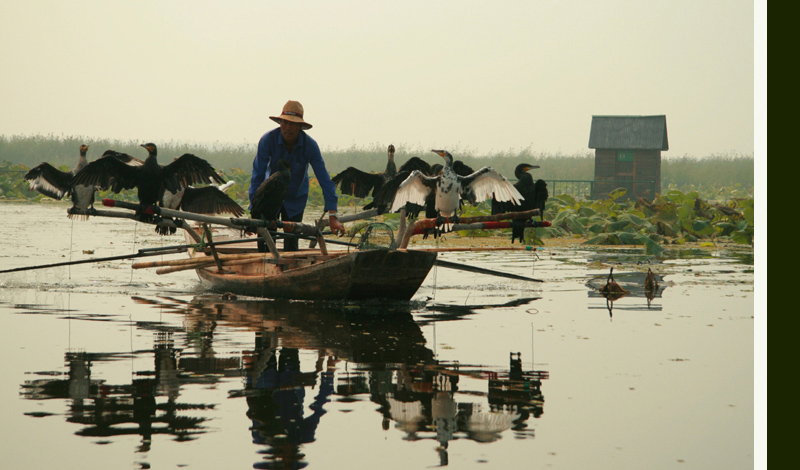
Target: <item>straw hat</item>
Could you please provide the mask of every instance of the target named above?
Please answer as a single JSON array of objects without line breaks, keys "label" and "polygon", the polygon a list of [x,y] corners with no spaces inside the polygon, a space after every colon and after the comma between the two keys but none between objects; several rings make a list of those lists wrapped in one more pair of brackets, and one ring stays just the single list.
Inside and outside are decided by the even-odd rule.
[{"label": "straw hat", "polygon": [[284,106],[280,116],[270,116],[270,119],[280,124],[282,120],[303,124],[302,129],[305,130],[312,128],[312,125],[303,120],[304,110],[302,104],[297,101],[289,100]]}]

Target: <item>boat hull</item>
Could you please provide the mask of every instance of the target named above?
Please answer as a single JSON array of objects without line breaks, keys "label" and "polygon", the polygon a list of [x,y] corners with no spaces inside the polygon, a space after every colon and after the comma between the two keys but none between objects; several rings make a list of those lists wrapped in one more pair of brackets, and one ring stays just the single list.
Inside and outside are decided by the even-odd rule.
[{"label": "boat hull", "polygon": [[221,273],[214,267],[197,269],[197,274],[205,286],[214,291],[269,298],[304,300],[356,300],[377,299],[410,300],[424,281],[438,256],[435,252],[374,250],[346,253],[330,259],[288,269],[257,272],[236,272]]}]

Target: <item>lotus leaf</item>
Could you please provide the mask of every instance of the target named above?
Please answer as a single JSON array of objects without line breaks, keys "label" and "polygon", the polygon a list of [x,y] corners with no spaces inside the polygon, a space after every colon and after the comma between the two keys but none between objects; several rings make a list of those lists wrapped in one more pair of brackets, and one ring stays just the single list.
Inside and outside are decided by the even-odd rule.
[{"label": "lotus leaf", "polygon": [[640,234],[639,237],[641,241],[645,246],[645,252],[648,254],[658,256],[662,255],[664,251],[663,247],[648,237],[644,235]]},{"label": "lotus leaf", "polygon": [[613,201],[615,201],[623,196],[627,193],[627,188],[618,188],[616,189],[615,189],[609,193],[609,198]]},{"label": "lotus leaf", "polygon": [[642,219],[647,219],[648,215],[643,211],[635,207],[626,212],[632,216],[638,217]]},{"label": "lotus leaf", "polygon": [[564,219],[568,229],[574,233],[584,236],[587,232],[583,225],[579,221],[572,217]]},{"label": "lotus leaf", "polygon": [[691,222],[696,218],[696,215],[692,204],[685,204],[678,207],[677,212],[678,217],[684,225],[687,227],[691,226]]},{"label": "lotus leaf", "polygon": [[748,207],[743,210],[743,215],[745,219],[750,226],[754,226],[754,210],[752,207]]},{"label": "lotus leaf", "polygon": [[654,221],[662,221],[668,224],[673,224],[680,219],[677,214],[677,206],[673,203],[665,203],[665,204],[658,206],[658,211],[654,217]]},{"label": "lotus leaf", "polygon": [[566,209],[559,211],[555,218],[551,219],[551,224],[555,226],[560,225],[566,218],[571,217],[575,215],[575,211],[571,209]]},{"label": "lotus leaf", "polygon": [[578,213],[583,216],[586,217],[590,217],[597,214],[597,211],[595,210],[591,207],[582,206],[578,208]]},{"label": "lotus leaf", "polygon": [[572,206],[576,206],[577,204],[576,200],[571,196],[567,194],[560,194],[562,195],[555,196],[553,197],[560,200],[566,203],[567,205]]},{"label": "lotus leaf", "polygon": [[753,234],[746,231],[738,230],[731,233],[731,240],[737,243],[742,244],[752,244]]},{"label": "lotus leaf", "polygon": [[606,205],[602,203],[598,202],[595,202],[590,205],[591,209],[595,211],[595,213],[607,216],[611,215],[611,211],[609,207]]},{"label": "lotus leaf", "polygon": [[646,220],[628,212],[620,216],[620,219],[626,219],[630,221],[634,225],[638,228],[646,227],[652,225]]},{"label": "lotus leaf", "polygon": [[710,236],[717,232],[715,229],[711,224],[711,223],[705,220],[695,220],[692,225],[692,231],[698,236]]},{"label": "lotus leaf", "polygon": [[588,228],[588,231],[597,234],[604,232],[607,226],[607,224],[601,224],[597,223],[592,225]]},{"label": "lotus leaf", "polygon": [[667,192],[666,197],[671,201],[677,203],[683,203],[686,199],[686,198],[685,194],[678,190],[671,190]]},{"label": "lotus leaf", "polygon": [[608,238],[608,234],[602,234],[588,240],[582,243],[585,245],[603,245],[607,244]]},{"label": "lotus leaf", "polygon": [[620,232],[615,234],[619,239],[621,244],[626,245],[639,245],[644,243],[639,239],[639,234],[630,233],[626,232]]},{"label": "lotus leaf", "polygon": [[630,220],[623,219],[615,222],[608,223],[607,231],[612,232],[617,232],[629,227],[632,225]]},{"label": "lotus leaf", "polygon": [[713,225],[720,236],[729,236],[737,227],[733,224],[729,222],[719,222]]}]

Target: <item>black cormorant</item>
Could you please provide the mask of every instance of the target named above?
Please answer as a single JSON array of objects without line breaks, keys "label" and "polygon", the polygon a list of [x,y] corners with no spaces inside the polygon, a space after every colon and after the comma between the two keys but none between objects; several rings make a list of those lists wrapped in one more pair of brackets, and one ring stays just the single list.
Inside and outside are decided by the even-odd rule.
[{"label": "black cormorant", "polygon": [[[366,172],[350,166],[332,178],[333,182],[338,185],[342,194],[352,195],[363,199],[371,194],[375,199],[383,186],[405,171],[409,173],[414,170],[419,170],[427,174],[430,170],[430,165],[417,157],[412,157],[398,169],[394,160],[395,149],[394,145],[388,145],[388,159],[386,167],[383,172],[377,173]],[[385,213],[391,203],[391,199],[387,202],[378,202],[374,201],[365,207],[365,209],[378,208],[380,213]]]},{"label": "black cormorant", "polygon": [[[227,188],[233,185],[233,180],[220,187],[213,185],[198,188],[191,186],[184,187],[176,192],[165,189],[160,206],[164,208],[202,214],[213,214],[228,213],[236,217],[241,217],[245,212],[243,208],[224,192]],[[176,228],[158,225],[155,229],[157,233],[164,235],[175,233]]]},{"label": "black cormorant", "polygon": [[218,182],[220,184],[226,183],[207,161],[192,154],[184,154],[165,166],[160,165],[157,160],[157,146],[152,143],[141,144],[149,153],[142,166],[134,167],[124,164],[114,158],[101,158],[89,164],[75,176],[75,183],[95,185],[104,189],[111,188],[116,194],[124,189],[136,188],[141,207],[137,212],[143,222],[153,220],[150,216],[158,212],[158,204],[162,199],[165,189],[176,192],[182,188],[194,184]]},{"label": "black cormorant", "polygon": [[[519,204],[515,204],[510,201],[505,201],[501,202],[496,199],[492,199],[492,214],[526,211],[534,209],[540,209],[540,218],[543,218],[544,204],[547,198],[546,183],[542,180],[538,180],[535,184],[529,170],[541,168],[537,165],[522,163],[515,168],[515,175],[518,181],[513,185],[525,199]],[[512,244],[516,238],[522,243],[524,240],[524,221],[516,221],[512,223]],[[543,195],[540,193],[542,188],[545,190]],[[541,201],[537,196],[543,198]],[[537,194],[537,184],[539,189]]]},{"label": "black cormorant", "polygon": [[252,219],[275,220],[278,218],[291,178],[290,166],[288,161],[282,159],[278,161],[278,171],[271,174],[268,178],[263,181],[254,194],[250,211]]}]

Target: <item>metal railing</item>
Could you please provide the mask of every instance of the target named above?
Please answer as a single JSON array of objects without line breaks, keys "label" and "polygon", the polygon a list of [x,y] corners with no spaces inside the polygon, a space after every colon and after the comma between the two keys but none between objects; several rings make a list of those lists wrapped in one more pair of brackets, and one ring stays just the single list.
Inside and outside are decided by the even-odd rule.
[{"label": "metal railing", "polygon": [[567,194],[576,199],[602,199],[608,197],[608,193],[618,188],[626,188],[629,190],[625,197],[633,197],[637,194],[648,194],[651,198],[655,196],[655,181],[621,180],[546,180],[548,187],[548,191],[550,195],[556,195]]}]

